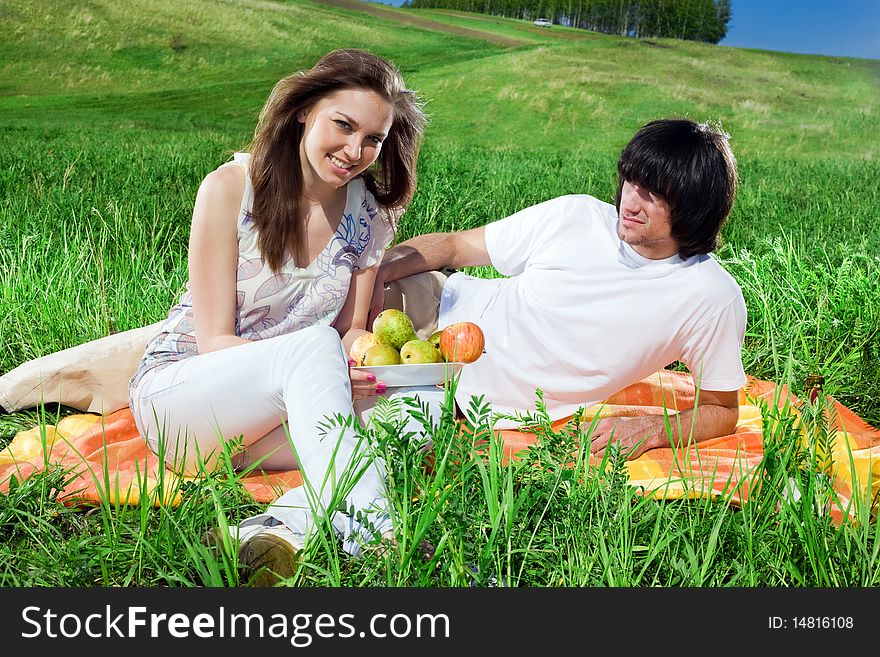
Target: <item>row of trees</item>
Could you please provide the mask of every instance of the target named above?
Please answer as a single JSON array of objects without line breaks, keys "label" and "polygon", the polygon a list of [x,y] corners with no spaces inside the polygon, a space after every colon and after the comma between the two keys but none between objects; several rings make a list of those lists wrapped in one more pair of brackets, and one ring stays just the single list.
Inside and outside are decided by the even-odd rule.
[{"label": "row of trees", "polygon": [[717,43],[725,37],[731,14],[730,0],[406,0],[404,6],[461,10],[529,20],[545,17],[558,24],[607,33],[641,38],[656,37],[667,37]]}]

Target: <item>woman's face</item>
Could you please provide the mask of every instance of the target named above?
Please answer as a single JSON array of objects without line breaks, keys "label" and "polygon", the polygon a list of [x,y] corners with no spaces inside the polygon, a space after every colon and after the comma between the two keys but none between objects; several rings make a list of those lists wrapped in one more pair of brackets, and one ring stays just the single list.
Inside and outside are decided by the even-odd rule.
[{"label": "woman's face", "polygon": [[300,157],[306,192],[319,191],[321,187],[337,188],[343,186],[370,166],[378,158],[382,144],[392,126],[393,112],[388,102],[375,92],[356,88],[337,91],[323,98],[313,107],[300,113],[297,118],[305,126],[300,145]]}]

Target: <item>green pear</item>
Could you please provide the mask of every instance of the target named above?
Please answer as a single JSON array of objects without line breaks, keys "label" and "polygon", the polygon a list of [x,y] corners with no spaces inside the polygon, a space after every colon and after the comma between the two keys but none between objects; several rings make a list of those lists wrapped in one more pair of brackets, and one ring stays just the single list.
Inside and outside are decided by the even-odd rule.
[{"label": "green pear", "polygon": [[385,309],[375,319],[372,326],[372,331],[379,344],[391,345],[398,352],[405,343],[417,337],[411,320],[404,312],[394,309]]},{"label": "green pear", "polygon": [[435,347],[435,348],[439,350],[440,338],[443,332],[442,330],[438,330],[431,334],[427,341]]},{"label": "green pear", "polygon": [[407,341],[401,348],[400,355],[403,364],[416,364],[435,363],[442,362],[442,358],[439,352],[430,342],[418,339]]},{"label": "green pear", "polygon": [[380,366],[401,364],[401,359],[400,355],[396,349],[389,345],[380,343],[369,348],[364,354],[363,361],[363,366]]}]

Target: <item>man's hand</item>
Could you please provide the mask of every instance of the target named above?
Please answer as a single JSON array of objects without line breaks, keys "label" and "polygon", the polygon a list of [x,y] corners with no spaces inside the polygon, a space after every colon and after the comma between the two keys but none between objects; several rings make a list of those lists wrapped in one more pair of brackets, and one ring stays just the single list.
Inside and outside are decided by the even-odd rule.
[{"label": "man's hand", "polygon": [[416,236],[393,247],[386,252],[376,274],[367,326],[369,331],[375,317],[382,312],[384,305],[386,284],[404,278],[427,271],[442,270],[447,268],[456,269],[469,266],[487,266],[491,264],[485,241],[485,227],[480,227],[460,232],[432,233]]},{"label": "man's hand", "polygon": [[667,428],[667,418],[663,415],[650,415],[638,417],[611,417],[598,421],[592,434],[591,453],[601,459],[610,443],[618,443],[627,459],[635,459],[649,449],[691,444],[735,432],[739,412],[737,392],[699,390],[697,396],[699,407],[678,412],[670,411],[668,421],[671,437]]},{"label": "man's hand", "polygon": [[[616,417],[606,418],[598,422],[593,431],[590,449],[591,453],[601,460],[610,444],[619,444],[622,452],[628,460],[635,459],[647,450],[664,445],[669,446],[669,441],[666,434],[663,417],[654,415],[639,417]],[[675,421],[674,417],[670,420]]]},{"label": "man's hand", "polygon": [[384,310],[386,282],[380,267],[375,280],[367,323],[367,330],[372,332],[372,326],[374,319]]}]

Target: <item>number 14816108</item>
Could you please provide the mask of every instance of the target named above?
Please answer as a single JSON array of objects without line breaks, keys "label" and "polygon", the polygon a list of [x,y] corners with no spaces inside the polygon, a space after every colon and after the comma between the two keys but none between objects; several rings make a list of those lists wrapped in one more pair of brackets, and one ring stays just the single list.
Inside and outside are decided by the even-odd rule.
[{"label": "number 14816108", "polygon": [[772,616],[768,618],[768,625],[769,629],[803,629],[807,630],[820,629],[851,629],[855,626],[853,617],[847,616],[796,616],[785,618],[778,616]]}]

